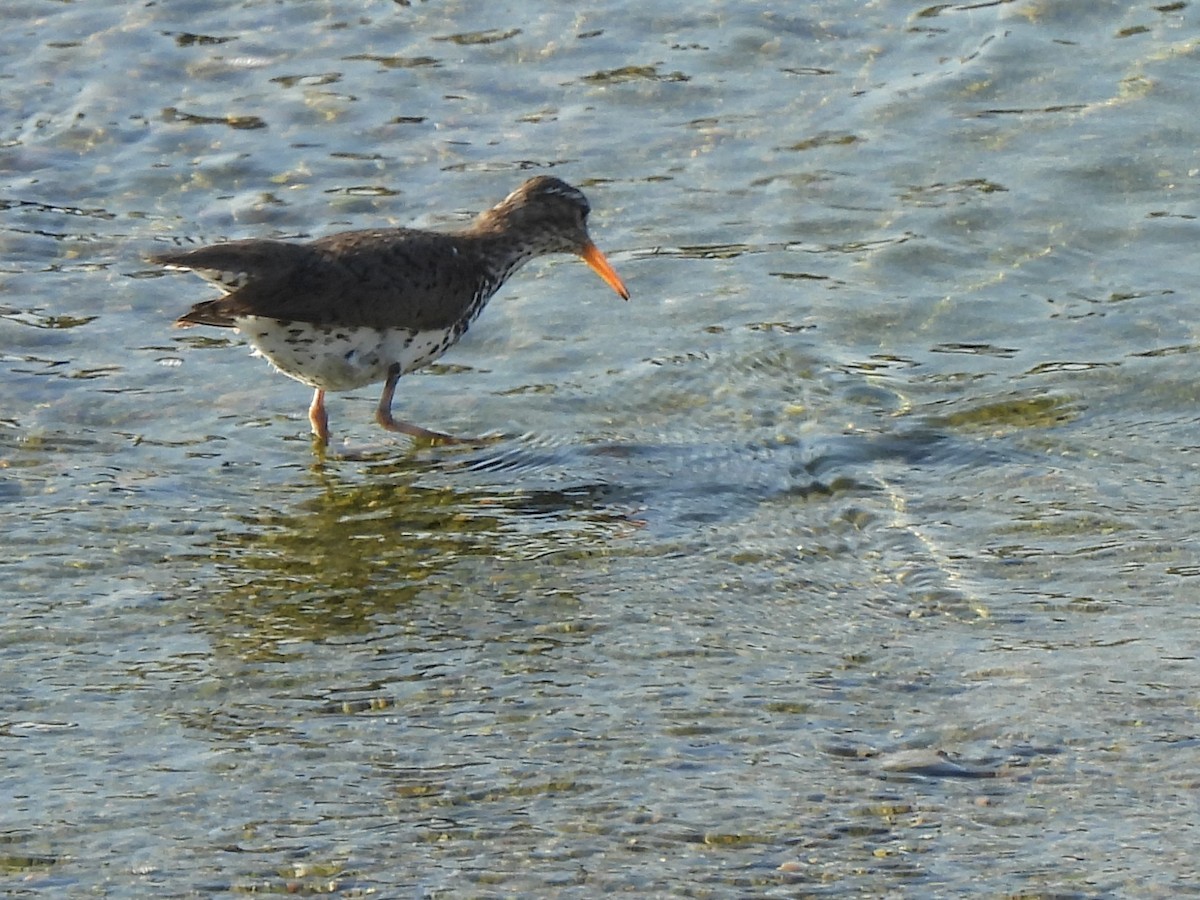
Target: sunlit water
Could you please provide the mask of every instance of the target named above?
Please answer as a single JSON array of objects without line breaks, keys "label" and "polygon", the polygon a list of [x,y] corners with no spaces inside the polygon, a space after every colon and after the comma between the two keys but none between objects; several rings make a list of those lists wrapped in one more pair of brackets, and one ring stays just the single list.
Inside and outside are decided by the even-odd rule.
[{"label": "sunlit water", "polygon": [[[1200,374],[1191,287],[1197,280],[1198,13],[1193,5],[1078,2],[621,4],[57,2],[15,0],[0,10],[0,469],[3,530],[0,849],[5,891],[18,895],[200,896],[252,892],[389,896],[1174,896],[1195,891],[1200,766],[1196,604]],[[623,304],[578,261],[556,257],[523,269],[441,365],[402,380],[396,413],[432,428],[497,437],[488,445],[416,449],[372,426],[374,391],[329,397],[340,455],[319,463],[307,438],[307,390],[252,358],[234,334],[169,325],[212,287],[144,264],[143,254],[173,244],[253,236],[305,237],[382,223],[451,228],[545,170],[584,187],[593,204],[592,232],[634,294]]]}]

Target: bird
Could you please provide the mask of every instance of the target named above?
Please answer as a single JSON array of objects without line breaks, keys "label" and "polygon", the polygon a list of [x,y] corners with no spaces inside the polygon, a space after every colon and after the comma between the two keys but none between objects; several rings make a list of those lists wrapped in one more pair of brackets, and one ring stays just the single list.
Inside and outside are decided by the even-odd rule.
[{"label": "bird", "polygon": [[384,385],[374,418],[382,428],[435,444],[458,442],[456,437],[393,418],[392,405],[398,378],[438,359],[464,335],[486,304],[514,272],[531,259],[553,253],[577,254],[622,300],[631,297],[623,281],[589,236],[587,221],[591,206],[583,192],[558,178],[542,175],[531,178],[457,232],[406,228],[380,228],[340,232],[306,242],[251,238],[149,255],[148,261],[170,270],[187,270],[220,288],[223,296],[195,304],[174,322],[176,327],[211,326],[235,329],[280,372],[315,389],[308,415],[316,447],[323,452],[331,440],[325,393],[350,390],[382,381]]}]

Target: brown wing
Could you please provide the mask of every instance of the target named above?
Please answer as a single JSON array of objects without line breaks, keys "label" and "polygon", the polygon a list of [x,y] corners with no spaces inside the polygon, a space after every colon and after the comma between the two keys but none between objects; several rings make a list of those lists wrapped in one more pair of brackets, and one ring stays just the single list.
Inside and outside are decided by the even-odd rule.
[{"label": "brown wing", "polygon": [[178,253],[158,254],[151,261],[168,267],[190,269],[228,292],[222,298],[198,304],[176,322],[179,326],[201,324],[231,326],[236,316],[251,315],[318,324],[426,329],[447,327],[457,321],[479,291],[485,290],[486,276],[475,242],[462,236],[401,229],[344,232],[304,244],[267,240],[236,241]]}]

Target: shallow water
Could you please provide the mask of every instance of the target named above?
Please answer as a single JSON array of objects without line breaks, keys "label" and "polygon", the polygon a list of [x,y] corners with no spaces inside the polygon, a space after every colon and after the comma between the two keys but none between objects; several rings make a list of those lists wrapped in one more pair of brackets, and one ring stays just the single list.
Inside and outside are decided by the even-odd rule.
[{"label": "shallow water", "polygon": [[[457,3],[112,3],[21,1],[0,10],[0,106],[0,519],[6,539],[0,630],[3,886],[12,895],[205,896],[247,892],[390,896],[874,896],[1169,897],[1195,891],[1198,752],[1195,594],[1200,376],[1188,289],[1196,280],[1197,12],[1192,4],[1036,3],[614,4],[586,11]],[[235,335],[169,325],[211,287],[144,264],[143,254],[173,244],[262,235],[300,237],[383,223],[450,228],[544,170],[584,187],[593,205],[592,232],[634,294],[623,304],[578,261],[556,257],[524,268],[442,363],[401,381],[396,414],[452,433],[495,435],[489,445],[416,449],[372,426],[373,390],[330,397],[331,427],[352,453],[318,461],[307,438],[307,390],[253,359]]]}]

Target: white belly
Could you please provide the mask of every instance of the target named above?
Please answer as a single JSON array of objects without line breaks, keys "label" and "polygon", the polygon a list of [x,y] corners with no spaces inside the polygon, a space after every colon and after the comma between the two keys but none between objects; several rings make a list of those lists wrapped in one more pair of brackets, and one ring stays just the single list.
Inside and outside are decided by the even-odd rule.
[{"label": "white belly", "polygon": [[440,357],[461,336],[451,331],[382,330],[368,327],[317,326],[302,322],[288,322],[256,316],[246,316],[235,319],[236,327],[254,347],[256,354],[265,357],[278,371],[312,387],[332,391],[350,390],[385,380],[393,363],[400,363],[402,374],[410,372]]}]

